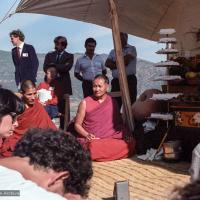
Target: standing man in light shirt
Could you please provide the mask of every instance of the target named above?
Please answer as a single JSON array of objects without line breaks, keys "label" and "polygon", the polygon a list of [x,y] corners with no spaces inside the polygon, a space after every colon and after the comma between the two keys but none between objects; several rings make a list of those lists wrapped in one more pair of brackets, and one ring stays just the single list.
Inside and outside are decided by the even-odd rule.
[{"label": "standing man in light shirt", "polygon": [[11,43],[15,46],[12,50],[12,56],[13,62],[15,66],[15,78],[16,84],[19,90],[21,82],[25,80],[31,80],[35,83],[36,82],[37,72],[39,66],[39,62],[34,48],[32,45],[24,43],[25,36],[24,35],[22,31],[18,30],[13,30],[10,34]]},{"label": "standing man in light shirt", "polygon": [[78,80],[82,81],[82,86],[83,92],[84,98],[93,94],[93,84],[92,84],[95,77],[97,75],[101,74],[106,75],[106,70],[103,59],[102,58],[100,55],[93,53],[95,52],[96,42],[93,38],[87,38],[85,42],[85,46],[86,50],[85,54],[79,58],[77,60],[75,67],[74,75]]},{"label": "standing man in light shirt", "polygon": [[[124,58],[125,70],[127,78],[130,96],[131,102],[132,103],[136,100],[137,94],[137,83],[136,72],[137,54],[136,49],[135,47],[128,44],[128,34],[126,33],[122,33],[121,31],[120,36],[122,46],[122,50]],[[112,87],[111,90],[112,92],[116,91],[120,91],[119,81],[118,76],[118,70],[116,64],[116,57],[114,49],[112,49],[107,59],[105,64],[112,72],[112,74],[113,78],[111,83]],[[120,109],[121,108],[122,102],[121,98],[119,97],[116,98]]]}]

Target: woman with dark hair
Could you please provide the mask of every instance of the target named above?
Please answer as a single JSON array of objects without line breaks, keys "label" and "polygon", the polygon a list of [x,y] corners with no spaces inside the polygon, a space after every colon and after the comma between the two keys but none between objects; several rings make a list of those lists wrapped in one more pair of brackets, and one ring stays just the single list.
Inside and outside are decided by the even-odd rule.
[{"label": "woman with dark hair", "polygon": [[[21,99],[14,94],[14,93],[9,90],[2,88],[0,88],[0,141],[2,137],[3,138],[8,137],[13,133],[14,127],[18,126],[18,124],[16,120],[16,116],[23,113],[25,107],[24,104]],[[1,140],[0,142],[0,147],[1,145]]]}]

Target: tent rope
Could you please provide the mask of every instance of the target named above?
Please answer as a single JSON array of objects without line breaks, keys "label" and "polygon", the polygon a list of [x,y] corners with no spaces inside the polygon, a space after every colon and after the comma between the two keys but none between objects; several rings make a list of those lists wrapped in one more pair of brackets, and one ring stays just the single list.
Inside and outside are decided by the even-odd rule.
[{"label": "tent rope", "polygon": [[8,11],[6,13],[2,20],[1,19],[0,24],[4,22],[4,21],[16,13],[14,12],[16,11],[12,12],[11,11],[16,4],[18,0],[15,0],[15,1]]}]

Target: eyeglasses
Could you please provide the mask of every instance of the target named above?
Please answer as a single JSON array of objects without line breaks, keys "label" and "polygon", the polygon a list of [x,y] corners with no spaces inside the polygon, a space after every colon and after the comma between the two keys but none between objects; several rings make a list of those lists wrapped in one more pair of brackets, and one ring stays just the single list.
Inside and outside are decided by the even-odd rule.
[{"label": "eyeglasses", "polygon": [[12,112],[8,114],[12,117],[13,124],[15,121],[16,123],[17,118],[17,114],[14,112]]}]

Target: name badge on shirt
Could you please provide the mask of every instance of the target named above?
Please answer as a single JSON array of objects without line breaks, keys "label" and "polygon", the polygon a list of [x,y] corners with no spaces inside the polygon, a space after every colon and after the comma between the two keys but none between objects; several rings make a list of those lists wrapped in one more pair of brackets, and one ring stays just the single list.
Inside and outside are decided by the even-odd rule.
[{"label": "name badge on shirt", "polygon": [[28,53],[22,53],[22,57],[28,57]]}]

